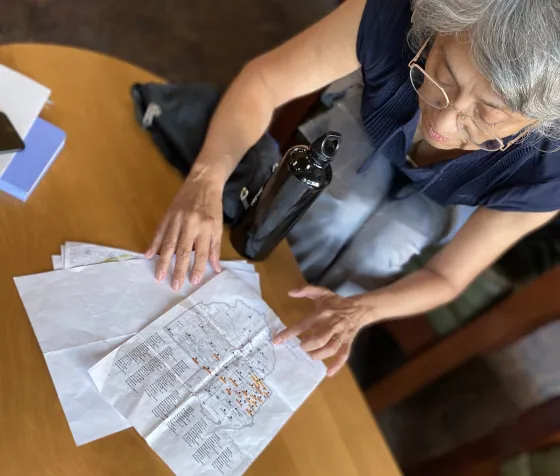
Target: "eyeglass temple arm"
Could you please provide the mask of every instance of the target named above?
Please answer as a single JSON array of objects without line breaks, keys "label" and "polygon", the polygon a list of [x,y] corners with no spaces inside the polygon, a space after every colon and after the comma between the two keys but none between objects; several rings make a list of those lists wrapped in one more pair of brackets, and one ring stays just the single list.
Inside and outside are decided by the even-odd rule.
[{"label": "eyeglass temple arm", "polygon": [[408,66],[410,67],[415,63],[417,62],[425,48],[426,48],[428,44],[431,40],[433,38],[428,38],[424,43],[420,49],[417,53],[415,57],[409,62]]},{"label": "eyeglass temple arm", "polygon": [[[526,136],[532,132],[533,131],[529,128],[524,128],[526,129],[521,130],[519,134],[511,140],[508,144],[503,146],[504,147],[500,150],[505,150],[518,141]],[[503,141],[501,141],[502,143],[503,145]]]}]

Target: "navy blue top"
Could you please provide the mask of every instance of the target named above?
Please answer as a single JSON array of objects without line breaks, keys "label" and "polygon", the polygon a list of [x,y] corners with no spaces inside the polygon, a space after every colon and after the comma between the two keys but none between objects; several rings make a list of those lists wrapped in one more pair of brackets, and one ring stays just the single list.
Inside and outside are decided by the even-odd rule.
[{"label": "navy blue top", "polygon": [[361,168],[366,169],[380,152],[392,161],[398,172],[396,182],[398,188],[409,183],[440,204],[447,205],[455,204],[478,205],[503,211],[552,211],[560,209],[560,152],[541,152],[555,150],[560,144],[543,138],[529,137],[524,142],[514,144],[505,151],[489,152],[482,150],[473,151],[460,157],[417,168],[407,166],[406,154],[412,143],[419,119],[418,97],[410,82],[408,63],[416,54],[409,48],[406,37],[411,24],[411,9],[410,0],[368,0],[360,24],[357,43],[357,54],[362,67],[364,86],[362,105],[362,115],[364,126],[377,152]]}]

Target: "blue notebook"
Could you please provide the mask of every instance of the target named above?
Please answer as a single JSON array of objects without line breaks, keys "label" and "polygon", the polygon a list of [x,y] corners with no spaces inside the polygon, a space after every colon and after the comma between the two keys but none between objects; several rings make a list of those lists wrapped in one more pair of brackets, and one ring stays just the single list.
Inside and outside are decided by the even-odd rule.
[{"label": "blue notebook", "polygon": [[26,201],[64,146],[66,135],[62,130],[37,117],[24,141],[26,149],[16,154],[0,179],[0,189],[22,201]]}]

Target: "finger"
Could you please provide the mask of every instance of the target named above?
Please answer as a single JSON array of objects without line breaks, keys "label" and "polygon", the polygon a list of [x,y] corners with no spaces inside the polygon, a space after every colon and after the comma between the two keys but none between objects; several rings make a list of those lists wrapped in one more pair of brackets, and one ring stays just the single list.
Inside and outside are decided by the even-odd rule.
[{"label": "finger", "polygon": [[190,228],[183,227],[177,246],[175,267],[172,280],[172,287],[176,292],[183,287],[185,279],[190,263],[190,258],[193,246],[194,239],[190,231]]},{"label": "finger", "polygon": [[285,329],[276,335],[273,340],[273,344],[281,344],[293,337],[295,337],[308,330],[314,324],[316,315],[314,314],[301,320],[294,325]]},{"label": "finger", "polygon": [[335,375],[344,365],[348,359],[350,352],[350,344],[346,343],[343,343],[335,355],[333,359],[330,363],[327,370],[327,376],[331,377]]},{"label": "finger", "polygon": [[204,231],[196,238],[195,253],[195,260],[190,279],[191,283],[195,285],[199,283],[205,271],[209,256],[211,240],[211,235],[208,231]]},{"label": "finger", "polygon": [[327,343],[327,344],[320,348],[314,351],[308,352],[309,356],[314,360],[322,360],[330,357],[336,354],[342,345],[341,342],[334,338],[334,335]]},{"label": "finger", "polygon": [[312,334],[302,339],[301,345],[301,349],[307,352],[311,352],[319,349],[327,345],[334,335],[335,335],[336,331],[333,326],[328,323],[324,323],[321,327],[316,329]]},{"label": "finger", "polygon": [[177,245],[177,241],[181,230],[181,222],[179,218],[176,218],[166,230],[160,249],[160,258],[156,267],[156,279],[161,280],[165,278],[170,262]]},{"label": "finger", "polygon": [[161,245],[166,231],[168,226],[169,220],[168,214],[164,219],[159,225],[156,231],[151,244],[145,254],[146,258],[150,259],[154,257],[159,249]]},{"label": "finger", "polygon": [[221,247],[222,231],[221,226],[219,230],[212,234],[211,241],[210,250],[209,261],[214,271],[218,274],[221,270],[220,257]]},{"label": "finger", "polygon": [[310,285],[308,285],[302,288],[290,291],[289,294],[290,297],[299,298],[306,298],[314,300],[318,300],[328,296],[330,296],[334,293],[326,288]]}]

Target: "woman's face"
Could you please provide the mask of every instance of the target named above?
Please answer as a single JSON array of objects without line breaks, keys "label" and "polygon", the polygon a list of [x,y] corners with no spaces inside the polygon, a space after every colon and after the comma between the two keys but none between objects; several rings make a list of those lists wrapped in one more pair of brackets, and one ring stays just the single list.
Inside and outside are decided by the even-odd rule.
[{"label": "woman's face", "polygon": [[[504,138],[536,122],[520,114],[509,111],[500,97],[492,88],[488,80],[476,69],[471,60],[468,42],[451,35],[445,36],[437,35],[427,59],[425,70],[445,91],[450,100],[459,111],[478,120],[496,137]],[[464,137],[457,124],[458,112],[450,105],[443,110],[431,106],[419,97],[421,114],[421,128],[425,140],[433,146],[440,149],[454,149],[475,150],[479,148]],[[438,93],[427,79],[419,90],[424,97],[432,97]]]}]

